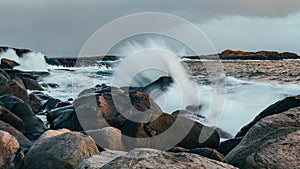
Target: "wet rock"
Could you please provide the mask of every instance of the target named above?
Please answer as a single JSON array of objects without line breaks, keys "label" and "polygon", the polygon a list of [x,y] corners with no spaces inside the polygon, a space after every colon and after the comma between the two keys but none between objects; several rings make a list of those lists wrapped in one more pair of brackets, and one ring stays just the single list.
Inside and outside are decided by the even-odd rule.
[{"label": "wet rock", "polygon": [[268,107],[255,117],[255,119],[245,126],[237,133],[235,137],[242,137],[247,133],[249,129],[253,126],[259,121],[263,118],[274,114],[278,114],[293,108],[300,106],[300,96],[291,96],[293,97],[288,97],[275,103]]},{"label": "wet rock", "polygon": [[300,158],[299,153],[300,141],[300,122],[300,107],[289,110],[283,113],[277,114],[263,118],[250,129],[240,142],[230,153],[226,155],[224,161],[241,168],[297,168],[300,164],[298,159]]},{"label": "wet rock", "polygon": [[216,130],[220,136],[220,138],[229,139],[233,138],[233,136],[229,133],[220,128],[216,127]]},{"label": "wet rock", "polygon": [[229,139],[223,142],[221,142],[218,148],[215,149],[223,155],[226,156],[233,148],[239,144],[242,138],[240,137],[241,138],[237,138]]},{"label": "wet rock", "polygon": [[0,85],[5,84],[9,81],[8,78],[7,78],[2,74],[0,74]]},{"label": "wet rock", "polygon": [[14,50],[19,57],[23,57],[21,56],[26,53],[33,52],[31,50],[27,49],[22,49],[10,47],[4,46],[0,46],[0,53],[7,51],[9,49],[10,49]]},{"label": "wet rock", "polygon": [[157,150],[149,149],[134,149],[125,155],[117,158],[114,160],[108,163],[102,167],[103,169],[112,168],[122,168],[126,169],[133,168],[172,168],[176,169],[183,168],[217,168],[221,169],[228,168],[236,168],[228,164],[213,160],[200,156],[196,154],[188,153],[177,153],[165,152]]},{"label": "wet rock", "polygon": [[71,106],[59,107],[61,108],[54,109],[49,112],[46,114],[47,118],[47,121],[51,123],[52,122],[60,116],[65,113],[68,113],[70,111],[75,113],[74,108],[72,105]]},{"label": "wet rock", "polygon": [[6,73],[11,77],[11,79],[17,78],[21,78],[24,77],[36,80],[39,78],[44,77],[49,75],[51,73],[44,71],[46,72],[36,71],[24,71],[13,69],[5,69]]},{"label": "wet rock", "polygon": [[31,79],[29,78],[23,77],[21,78],[24,84],[26,89],[33,90],[37,90],[42,91],[43,89],[36,80]]},{"label": "wet rock", "polygon": [[2,74],[6,79],[10,79],[10,76],[2,69],[0,69],[0,74]]},{"label": "wet rock", "polygon": [[20,64],[15,61],[5,58],[2,58],[1,61],[0,67],[2,68],[11,69],[15,67],[15,66],[19,66]]},{"label": "wet rock", "polygon": [[109,150],[101,152],[99,155],[94,155],[85,160],[75,168],[78,169],[98,169],[100,168],[111,161],[117,158],[126,154],[128,152],[121,151]]},{"label": "wet rock", "polygon": [[125,150],[125,149],[122,142],[122,134],[120,130],[116,128],[112,127],[107,127],[100,129],[96,130],[92,130],[86,131],[85,132],[92,137],[101,148],[113,150]]},{"label": "wet rock", "polygon": [[19,166],[21,165],[19,164],[14,164],[14,161],[17,156],[17,155],[19,148],[19,144],[16,138],[7,132],[0,130],[0,168],[15,168],[16,165]]},{"label": "wet rock", "polygon": [[21,99],[26,103],[29,103],[29,97],[26,89],[21,79],[17,78],[13,80],[9,80],[8,82],[1,85],[0,86],[0,95],[10,94],[15,96]]},{"label": "wet rock", "polygon": [[30,93],[29,96],[29,104],[32,110],[35,114],[38,114],[41,110],[44,104],[44,100],[39,97],[39,95],[32,93]]},{"label": "wet rock", "polygon": [[11,125],[13,127],[20,131],[23,131],[25,127],[23,121],[17,116],[5,108],[1,106],[0,107],[0,120]]},{"label": "wet rock", "polygon": [[116,128],[121,129],[123,125],[127,118],[135,114],[145,111],[161,111],[158,105],[146,94],[139,92],[130,92],[130,93],[119,90],[114,92],[105,92],[85,95],[75,100],[74,103],[76,114],[81,123],[82,127],[86,130],[90,130],[99,129],[111,126]]},{"label": "wet rock", "polygon": [[65,107],[59,108],[49,112],[48,114],[47,112],[47,120],[49,121],[51,130],[52,129],[58,129],[65,128],[69,129],[73,131],[83,131],[83,130],[79,122],[75,111],[73,106],[67,106]]},{"label": "wet rock", "polygon": [[59,85],[54,83],[42,83],[41,86],[47,88],[51,87],[49,88],[55,88],[53,89],[58,88],[59,88]]},{"label": "wet rock", "polygon": [[52,65],[68,67],[81,66],[99,66],[99,64],[98,62],[102,60],[103,61],[114,61],[119,59],[120,58],[116,56],[112,56],[108,55],[106,56],[93,56],[89,57],[71,58],[53,58],[45,57],[45,61],[49,64]]},{"label": "wet rock", "polygon": [[43,106],[42,109],[44,110],[42,111],[43,113],[53,110],[51,109],[55,109],[57,106],[61,101],[61,100],[50,97],[47,101]]},{"label": "wet rock", "polygon": [[35,115],[32,111],[30,107],[21,100],[19,98],[9,95],[3,95],[5,96],[0,96],[0,105],[10,111],[15,115],[19,117],[23,122],[25,127],[23,131],[24,135],[31,140],[34,140],[38,138],[45,130],[45,126],[41,120],[37,117]]},{"label": "wet rock", "polygon": [[[148,94],[150,94],[151,93],[152,98],[153,96],[153,94],[158,96],[159,95],[161,94],[162,91],[166,91],[174,82],[172,78],[168,76],[164,76],[157,79],[157,80],[153,82],[141,89],[141,92]],[[156,90],[160,91],[160,94],[158,93],[153,93]]]},{"label": "wet rock", "polygon": [[68,169],[75,168],[75,166],[81,163],[85,159],[86,159],[92,155],[98,154],[99,152],[95,143],[93,139],[90,137],[77,132],[69,132],[55,136],[46,138],[42,140],[33,145],[25,157],[24,162],[22,168],[25,169],[29,168],[34,169],[41,169],[41,165],[44,168],[55,169],[59,168],[62,169]]},{"label": "wet rock", "polygon": [[22,151],[26,152],[31,147],[32,143],[28,138],[23,135],[24,134],[14,128],[10,125],[0,120],[0,130],[1,130],[5,131],[9,133],[17,139],[19,143],[22,150]]},{"label": "wet rock", "polygon": [[[132,117],[131,120],[127,120],[124,125],[122,129],[122,133],[130,138],[122,137],[124,145],[127,149],[132,149],[136,147],[149,147],[157,149],[164,149],[163,147],[167,145],[177,146],[189,149],[205,147],[209,147],[214,148],[219,145],[220,138],[218,134],[214,129],[193,121],[184,117],[171,115],[163,113],[156,113],[147,112],[150,114],[137,114],[136,117]],[[132,140],[131,138],[151,138],[155,139],[136,139]],[[159,139],[159,137],[153,137],[162,134],[165,136]]]}]

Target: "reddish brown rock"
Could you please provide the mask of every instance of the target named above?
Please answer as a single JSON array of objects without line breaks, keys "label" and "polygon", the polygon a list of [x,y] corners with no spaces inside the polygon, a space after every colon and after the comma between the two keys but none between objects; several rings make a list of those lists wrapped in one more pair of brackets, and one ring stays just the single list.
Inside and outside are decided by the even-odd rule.
[{"label": "reddish brown rock", "polygon": [[29,97],[26,89],[24,85],[24,84],[21,79],[17,78],[13,80],[9,80],[7,83],[0,85],[0,95],[9,94],[13,95],[21,99],[26,103],[29,103]]},{"label": "reddish brown rock", "polygon": [[16,138],[7,132],[0,130],[0,168],[13,168],[14,166],[13,162],[17,155],[19,148],[19,144]]},{"label": "reddish brown rock", "polygon": [[19,66],[20,64],[12,60],[6,58],[2,58],[1,61],[0,67],[2,68],[6,68],[11,69],[15,67],[15,66]]}]

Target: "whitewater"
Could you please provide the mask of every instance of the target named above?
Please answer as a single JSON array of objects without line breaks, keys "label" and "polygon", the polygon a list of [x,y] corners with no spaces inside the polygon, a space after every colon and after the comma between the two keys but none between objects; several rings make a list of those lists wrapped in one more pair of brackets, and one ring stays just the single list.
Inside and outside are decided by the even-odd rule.
[{"label": "whitewater", "polygon": [[[235,135],[240,129],[243,126],[249,122],[265,108],[281,99],[286,97],[300,94],[300,86],[296,84],[284,84],[256,81],[246,81],[230,76],[225,76],[224,91],[221,95],[225,100],[218,103],[212,102],[215,92],[214,87],[210,84],[205,84],[198,81],[193,81],[193,76],[187,75],[181,63],[187,61],[184,59],[175,59],[166,58],[165,63],[169,63],[171,68],[164,71],[156,71],[152,75],[148,73],[142,75],[152,77],[143,83],[137,83],[131,82],[128,84],[138,86],[145,85],[150,81],[165,75],[167,71],[177,82],[161,95],[154,99],[166,113],[171,113],[177,110],[183,109],[190,104],[201,105],[201,109],[197,113],[208,118],[204,119],[194,118],[194,120],[211,125],[210,114],[219,114],[221,118],[216,124],[217,126],[233,135]],[[53,97],[65,101],[71,98],[75,99],[82,90],[93,87],[98,84],[116,85],[112,78],[115,72],[116,77],[120,76],[124,77],[127,72],[121,73],[117,71],[118,65],[122,65],[123,60],[115,61],[99,61],[99,66],[75,67],[65,67],[48,65],[45,61],[44,55],[38,52],[33,52],[27,53],[22,57],[18,57],[14,50],[10,49],[0,54],[0,58],[8,58],[17,61],[21,65],[14,68],[25,71],[46,71],[51,74],[38,80],[41,83],[55,83],[59,85],[59,88],[47,88],[42,92]],[[185,93],[183,97],[177,96],[181,93]],[[221,107],[221,109],[214,109],[214,107]],[[162,70],[164,66],[169,67],[163,64],[161,66]],[[184,86],[187,88],[183,89],[179,86]],[[131,58],[138,61],[136,57]],[[129,85],[126,83],[118,85]],[[140,66],[146,66],[141,63]],[[175,63],[170,64],[171,61]],[[191,100],[184,100],[188,98]],[[212,112],[215,110],[219,112]]]}]

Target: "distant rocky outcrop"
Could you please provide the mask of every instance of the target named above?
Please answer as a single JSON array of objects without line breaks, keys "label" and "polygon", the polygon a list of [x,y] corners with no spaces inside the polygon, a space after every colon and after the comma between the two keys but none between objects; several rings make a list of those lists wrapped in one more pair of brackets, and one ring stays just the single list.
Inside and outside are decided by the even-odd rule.
[{"label": "distant rocky outcrop", "polygon": [[185,56],[182,58],[195,59],[215,59],[219,58],[223,60],[274,60],[293,59],[300,59],[300,56],[294,53],[286,52],[282,52],[268,51],[248,52],[243,51],[239,50],[232,50],[228,49],[218,54],[199,56]]},{"label": "distant rocky outcrop", "polygon": [[115,61],[121,58],[117,56],[107,55],[105,56],[96,56],[84,57],[74,58],[76,57],[70,58],[62,58],[64,57],[57,58],[45,57],[45,61],[49,64],[52,65],[68,67],[72,67],[77,66],[75,67],[86,66],[98,66],[100,61]]}]

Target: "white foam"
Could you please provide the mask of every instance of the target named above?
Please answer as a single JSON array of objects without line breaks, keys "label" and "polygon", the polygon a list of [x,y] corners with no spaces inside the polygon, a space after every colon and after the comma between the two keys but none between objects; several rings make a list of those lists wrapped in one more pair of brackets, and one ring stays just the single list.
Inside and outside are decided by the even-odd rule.
[{"label": "white foam", "polygon": [[47,71],[47,68],[48,66],[45,60],[44,55],[38,52],[31,52],[23,54],[22,57],[19,57],[16,53],[14,49],[9,49],[6,51],[1,53],[0,55],[0,59],[5,58],[16,61],[17,62],[21,65],[14,68],[17,69],[25,71]]}]

